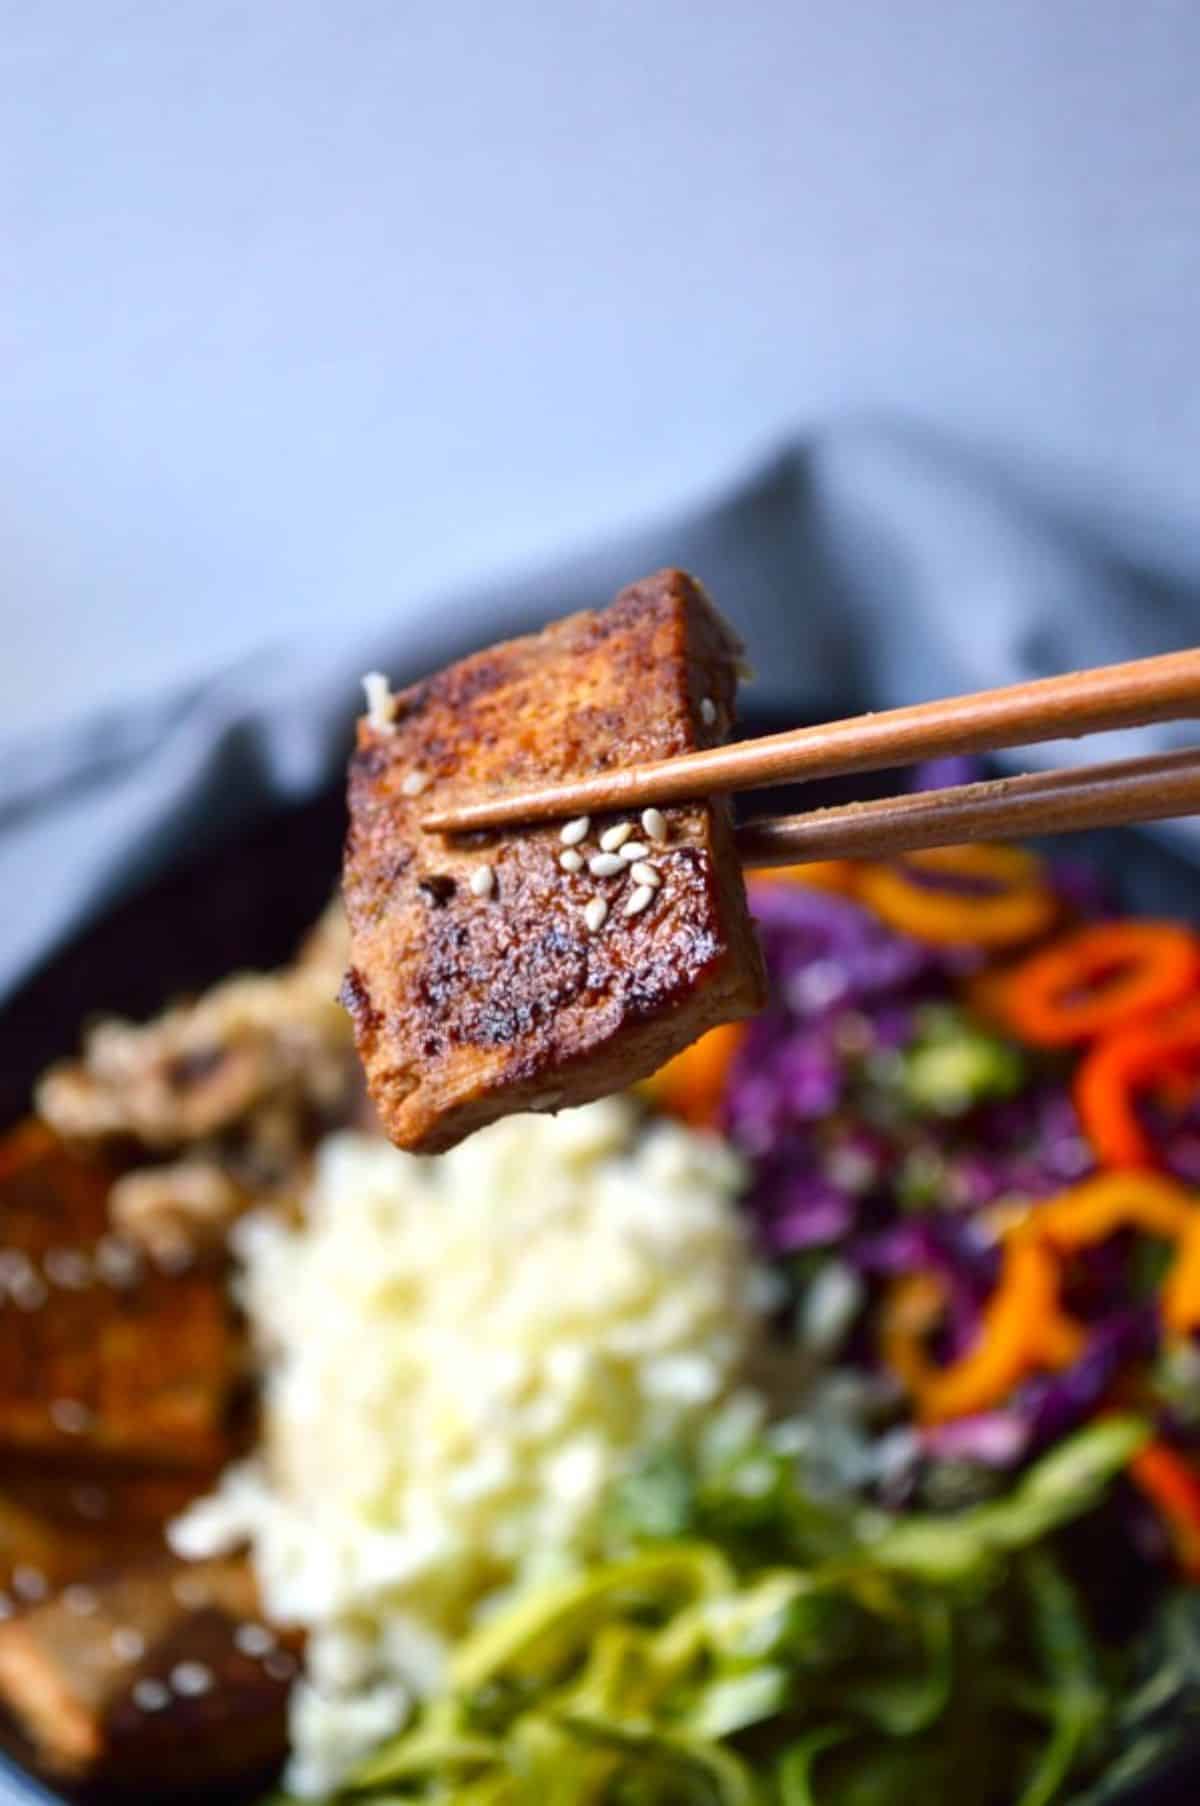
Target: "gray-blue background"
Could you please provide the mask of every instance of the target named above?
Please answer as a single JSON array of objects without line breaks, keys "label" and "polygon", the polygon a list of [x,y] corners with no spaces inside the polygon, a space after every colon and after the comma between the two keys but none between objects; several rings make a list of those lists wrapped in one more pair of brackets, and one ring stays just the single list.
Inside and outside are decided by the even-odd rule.
[{"label": "gray-blue background", "polygon": [[1200,16],[1195,0],[604,0],[244,0],[0,0],[0,577],[5,633],[0,669],[0,734],[211,667],[299,628],[381,618],[441,588],[549,552],[714,485],[777,434],[851,416],[900,415],[998,449],[1106,514],[1130,515],[1135,539],[1184,561],[1196,553],[1200,404],[1197,54]]}]

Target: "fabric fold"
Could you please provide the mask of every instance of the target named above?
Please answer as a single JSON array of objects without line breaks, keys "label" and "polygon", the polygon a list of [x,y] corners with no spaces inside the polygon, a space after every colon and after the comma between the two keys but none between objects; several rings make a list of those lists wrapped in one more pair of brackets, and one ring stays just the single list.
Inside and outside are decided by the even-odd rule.
[{"label": "fabric fold", "polygon": [[[1200,597],[1153,576],[979,463],[923,433],[866,426],[835,429],[779,449],[722,493],[527,574],[407,607],[394,626],[270,649],[151,702],[0,747],[0,996],[7,995],[67,938],[128,890],[272,807],[306,798],[335,779],[348,750],[364,670],[379,667],[402,685],[474,647],[577,608],[602,605],[625,583],[665,564],[680,564],[701,577],[746,640],[759,679],[748,701],[797,721],[1007,683],[1064,669],[1148,654],[1199,639]],[[1008,764],[1032,767],[1130,752],[1135,743],[1124,735],[1010,755]],[[1151,830],[1163,845],[1200,862],[1200,830],[1189,821]],[[1187,725],[1144,731],[1135,744],[1144,751],[1188,743]]]}]

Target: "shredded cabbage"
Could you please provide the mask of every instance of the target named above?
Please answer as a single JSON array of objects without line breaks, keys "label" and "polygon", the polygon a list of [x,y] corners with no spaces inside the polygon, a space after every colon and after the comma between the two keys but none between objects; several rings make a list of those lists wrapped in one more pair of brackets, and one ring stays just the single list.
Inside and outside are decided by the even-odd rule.
[{"label": "shredded cabbage", "polygon": [[[969,1799],[1015,1806],[1051,1806],[1071,1778],[1087,1779],[1108,1748],[1117,1706],[1098,1669],[1091,1633],[1046,1541],[1048,1533],[1094,1505],[1147,1431],[1137,1420],[1114,1419],[1085,1431],[1033,1466],[1005,1501],[938,1520],[914,1518],[882,1532],[876,1515],[823,1510],[776,1483],[770,1453],[751,1438],[691,1484],[671,1523],[687,1521],[691,1536],[655,1540],[664,1514],[652,1508],[640,1532],[628,1505],[612,1521],[627,1547],[608,1562],[524,1591],[466,1638],[454,1655],[446,1686],[415,1721],[353,1773],[346,1792],[355,1799],[495,1806],[905,1806],[918,1799]],[[757,1502],[760,1556],[738,1530],[740,1507]],[[823,1552],[780,1562],[775,1550]]]}]

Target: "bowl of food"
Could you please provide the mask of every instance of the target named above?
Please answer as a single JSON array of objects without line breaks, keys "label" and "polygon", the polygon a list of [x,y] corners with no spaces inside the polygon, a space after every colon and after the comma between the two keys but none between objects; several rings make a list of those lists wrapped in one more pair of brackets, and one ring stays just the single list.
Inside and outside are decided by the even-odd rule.
[{"label": "bowl of food", "polygon": [[[514,707],[528,654],[501,650],[397,700],[376,686],[355,759],[346,915],[330,895],[346,821],[339,788],[119,906],[13,1000],[0,1177],[1,1688],[16,1786],[30,1796],[732,1806],[883,1806],[918,1800],[1025,1806],[1187,1799],[1200,1711],[1200,1140],[1200,940],[1188,920],[1129,913],[1113,886],[1058,847],[977,846],[708,882],[733,845],[707,804],[411,851],[412,823],[463,733],[517,778],[569,738],[577,764],[689,749],[657,657],[589,624],[586,648],[636,702],[620,739],[599,678],[552,710]],[[726,646],[710,646],[688,732],[727,727]]]}]

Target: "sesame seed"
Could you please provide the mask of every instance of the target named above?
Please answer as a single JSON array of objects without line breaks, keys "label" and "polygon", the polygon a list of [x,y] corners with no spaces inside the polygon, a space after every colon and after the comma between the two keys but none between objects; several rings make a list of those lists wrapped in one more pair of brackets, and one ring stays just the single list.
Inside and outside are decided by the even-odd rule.
[{"label": "sesame seed", "polygon": [[132,1627],[120,1626],[113,1630],[109,1641],[114,1655],[122,1662],[131,1663],[139,1661],[146,1652],[146,1641],[142,1633]]},{"label": "sesame seed", "polygon": [[575,847],[584,840],[590,828],[590,817],[585,815],[565,822],[560,831],[560,841],[567,847]]},{"label": "sesame seed", "polygon": [[194,1661],[182,1661],[172,1668],[169,1678],[171,1688],[182,1697],[199,1697],[211,1690],[214,1678],[212,1672],[205,1664]]},{"label": "sesame seed", "polygon": [[280,1650],[268,1655],[264,1661],[263,1668],[269,1678],[281,1682],[290,1678],[294,1675],[297,1666],[295,1657],[288,1652]]},{"label": "sesame seed", "polygon": [[21,1599],[28,1602],[35,1602],[46,1598],[49,1591],[49,1583],[44,1573],[36,1567],[29,1564],[17,1564],[13,1569],[11,1577],[11,1586],[14,1593]]},{"label": "sesame seed", "polygon": [[394,731],[394,721],[395,699],[391,693],[387,677],[379,672],[373,671],[364,675],[362,681],[366,699],[368,722],[377,731],[390,733]]},{"label": "sesame seed", "polygon": [[98,1596],[91,1587],[78,1583],[74,1583],[65,1587],[60,1597],[66,1609],[77,1616],[83,1617],[92,1615],[98,1608]]},{"label": "sesame seed", "polygon": [[137,1680],[130,1693],[134,1705],[144,1712],[155,1712],[163,1709],[169,1704],[170,1694],[168,1689],[161,1681],[148,1677]]},{"label": "sesame seed", "polygon": [[633,864],[648,857],[651,850],[649,846],[644,843],[630,841],[622,848],[621,857],[628,864]]},{"label": "sesame seed", "polygon": [[563,870],[569,873],[576,873],[583,869],[585,863],[583,855],[574,847],[569,847],[560,854],[558,863]]},{"label": "sesame seed", "polygon": [[585,924],[590,932],[597,933],[603,926],[608,916],[608,905],[605,899],[601,897],[593,897],[588,902],[584,911]]},{"label": "sesame seed", "polygon": [[26,1279],[10,1281],[9,1292],[13,1302],[20,1309],[27,1312],[36,1311],[44,1305],[48,1297],[47,1287],[32,1271]]},{"label": "sesame seed", "polygon": [[84,1253],[70,1248],[50,1249],[43,1258],[43,1267],[47,1277],[52,1283],[66,1289],[79,1291],[86,1289],[91,1279],[91,1264]]},{"label": "sesame seed", "polygon": [[233,1635],[233,1640],[236,1647],[240,1652],[250,1657],[259,1658],[266,1656],[276,1647],[277,1640],[273,1632],[264,1625],[248,1622],[237,1625]]},{"label": "sesame seed", "polygon": [[625,862],[619,854],[601,853],[588,859],[588,870],[594,877],[609,877],[625,871]]},{"label": "sesame seed", "polygon": [[0,1288],[8,1289],[20,1287],[27,1284],[36,1277],[31,1263],[25,1254],[15,1249],[5,1249],[0,1252]]},{"label": "sesame seed", "polygon": [[94,1414],[89,1407],[77,1400],[66,1398],[53,1400],[49,1408],[49,1415],[56,1428],[68,1435],[81,1435],[90,1428],[94,1420]]},{"label": "sesame seed", "polygon": [[643,861],[639,861],[632,866],[630,875],[635,882],[640,885],[647,885],[657,889],[661,883],[661,876],[657,868]]},{"label": "sesame seed", "polygon": [[123,1287],[131,1284],[138,1278],[141,1264],[138,1252],[131,1244],[114,1235],[105,1235],[96,1245],[94,1260],[97,1272],[109,1284],[115,1287]]},{"label": "sesame seed", "polygon": [[711,726],[715,724],[717,719],[717,711],[715,703],[711,697],[705,696],[700,703],[700,710],[701,718],[705,725]]},{"label": "sesame seed", "polygon": [[642,812],[641,819],[642,828],[650,840],[660,843],[667,841],[669,831],[667,820],[661,811],[654,807],[648,807]]},{"label": "sesame seed", "polygon": [[632,824],[623,821],[605,830],[600,837],[599,844],[602,851],[610,853],[618,851],[630,837],[633,831]]},{"label": "sesame seed", "polygon": [[469,882],[470,891],[477,897],[486,898],[494,892],[496,882],[494,869],[489,863],[478,867],[472,872]]},{"label": "sesame seed", "polygon": [[647,884],[641,884],[633,891],[624,904],[623,913],[626,917],[637,915],[646,909],[654,900],[655,888]]},{"label": "sesame seed", "polygon": [[417,797],[424,793],[430,782],[428,774],[419,769],[414,769],[406,774],[400,786],[402,793],[408,797]]}]

